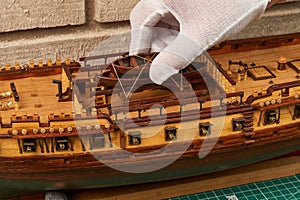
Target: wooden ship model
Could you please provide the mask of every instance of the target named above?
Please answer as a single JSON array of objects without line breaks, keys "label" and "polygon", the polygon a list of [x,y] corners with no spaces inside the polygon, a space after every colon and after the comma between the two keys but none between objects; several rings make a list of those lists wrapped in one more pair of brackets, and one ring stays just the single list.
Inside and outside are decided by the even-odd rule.
[{"label": "wooden ship model", "polygon": [[[0,197],[11,197],[15,195],[41,191],[115,186],[159,181],[204,174],[236,167],[268,159],[292,152],[300,149],[300,82],[299,77],[300,63],[299,38],[297,34],[284,36],[225,42],[210,51],[214,55],[214,59],[203,56],[167,81],[162,86],[153,84],[148,77],[149,67],[156,54],[131,56],[122,53],[102,56],[93,56],[81,59],[81,63],[68,60],[63,62],[59,59],[54,63],[49,60],[45,66],[40,60],[36,66],[33,62],[23,67],[17,64],[13,67],[7,64],[0,72],[1,95],[0,120]],[[105,60],[100,64],[94,64],[94,60]],[[163,167],[157,168],[162,163],[166,163]]]}]

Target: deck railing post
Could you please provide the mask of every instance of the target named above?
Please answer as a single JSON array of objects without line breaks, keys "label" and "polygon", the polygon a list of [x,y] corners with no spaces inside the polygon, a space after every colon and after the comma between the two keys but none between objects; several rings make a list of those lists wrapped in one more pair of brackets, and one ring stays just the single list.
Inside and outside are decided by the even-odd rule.
[{"label": "deck railing post", "polygon": [[114,113],[115,118],[115,122],[117,122],[118,121],[118,117],[117,113]]},{"label": "deck railing post", "polygon": [[262,115],[263,111],[261,109],[259,119],[257,126],[260,126]]},{"label": "deck railing post", "polygon": [[161,106],[159,107],[160,111],[160,117],[162,114],[162,110],[163,106]]},{"label": "deck railing post", "polygon": [[121,149],[125,150],[124,149],[126,148],[126,144],[125,135],[124,131],[121,131],[120,129],[120,145]]},{"label": "deck railing post", "polygon": [[108,132],[108,136],[110,144],[110,147],[114,146],[112,144],[111,134],[112,133]]},{"label": "deck railing post", "polygon": [[220,98],[220,107],[223,108],[223,98]]},{"label": "deck railing post", "polygon": [[243,100],[244,94],[241,94],[240,97],[240,104],[243,104]]},{"label": "deck railing post", "polygon": [[281,108],[280,106],[278,109],[278,117],[276,123],[279,124],[280,122]]},{"label": "deck railing post", "polygon": [[89,136],[89,140],[90,148],[88,149],[93,150],[93,145],[92,136]]},{"label": "deck railing post", "polygon": [[201,100],[199,101],[200,105],[200,111],[204,110],[203,109],[203,103],[205,103]]},{"label": "deck railing post", "polygon": [[296,118],[296,116],[297,108],[295,103],[294,107],[294,111],[292,119],[293,120],[297,119]]}]

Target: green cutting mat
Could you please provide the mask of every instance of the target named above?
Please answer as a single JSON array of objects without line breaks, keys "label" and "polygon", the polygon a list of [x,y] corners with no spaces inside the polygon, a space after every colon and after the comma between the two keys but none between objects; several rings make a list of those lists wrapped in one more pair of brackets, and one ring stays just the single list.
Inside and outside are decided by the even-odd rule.
[{"label": "green cutting mat", "polygon": [[254,183],[228,188],[211,191],[195,194],[173,198],[168,199],[171,200],[300,200],[300,175],[293,176],[277,179],[261,182]]}]

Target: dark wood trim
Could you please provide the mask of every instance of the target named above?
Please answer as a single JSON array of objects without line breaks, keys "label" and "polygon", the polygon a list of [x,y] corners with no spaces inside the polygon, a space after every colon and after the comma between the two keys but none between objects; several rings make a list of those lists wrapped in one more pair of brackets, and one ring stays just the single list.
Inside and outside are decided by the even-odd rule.
[{"label": "dark wood trim", "polygon": [[267,88],[267,93],[265,94],[258,94],[258,96],[255,96],[251,95],[247,98],[246,102],[250,104],[256,100],[261,99],[259,98],[264,98],[272,95],[273,92],[276,91],[280,90],[285,89],[289,90],[291,88],[300,86],[300,80],[296,81],[295,81],[279,84],[275,84]]},{"label": "dark wood trim", "polygon": [[289,66],[294,70],[295,70],[298,75],[300,72],[300,66],[299,68],[294,65],[293,62],[297,62],[298,61],[299,63],[300,59],[297,59],[289,61],[287,63],[288,67]]},{"label": "dark wood trim", "polygon": [[208,50],[208,52],[212,55],[216,55],[230,53],[244,51],[248,51],[253,50],[270,48],[284,46],[289,45],[300,44],[300,33],[296,33],[292,34],[278,35],[255,38],[251,38],[235,40],[228,40],[223,42],[216,46],[215,46]]}]

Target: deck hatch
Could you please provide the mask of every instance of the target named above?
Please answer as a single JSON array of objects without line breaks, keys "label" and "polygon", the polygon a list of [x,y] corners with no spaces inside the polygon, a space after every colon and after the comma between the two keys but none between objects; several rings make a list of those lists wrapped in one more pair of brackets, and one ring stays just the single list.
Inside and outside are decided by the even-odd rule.
[{"label": "deck hatch", "polygon": [[261,80],[265,80],[275,78],[277,77],[265,66],[253,66],[249,68],[248,73],[251,78],[256,81]]}]

